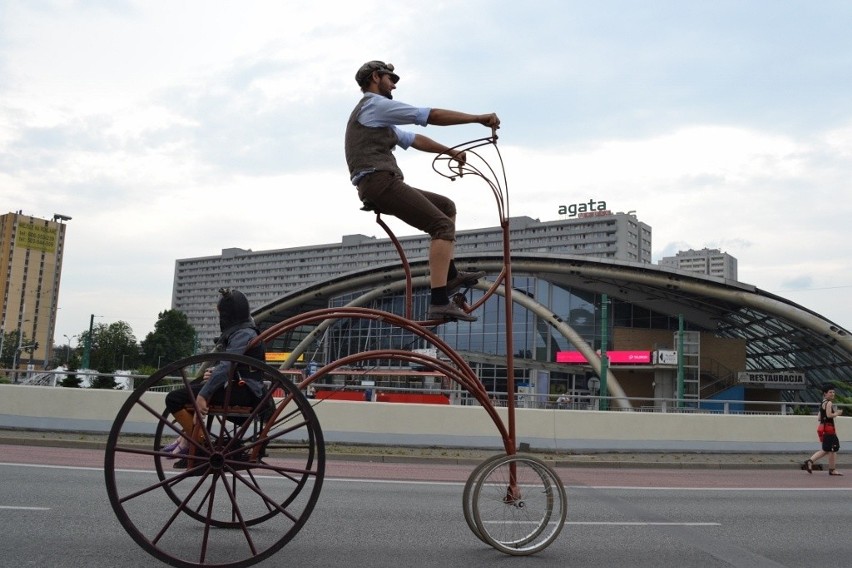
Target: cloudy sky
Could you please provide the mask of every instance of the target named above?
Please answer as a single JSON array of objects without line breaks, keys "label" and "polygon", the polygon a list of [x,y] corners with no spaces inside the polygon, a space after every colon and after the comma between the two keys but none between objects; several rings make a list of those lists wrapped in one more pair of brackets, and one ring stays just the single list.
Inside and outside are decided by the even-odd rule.
[{"label": "cloudy sky", "polygon": [[[838,0],[602,1],[431,0],[334,2],[244,1],[0,0],[0,209],[47,218],[58,212],[69,216],[56,339],[87,329],[90,313],[104,317],[97,322],[127,321],[140,341],[151,330],[159,312],[170,308],[175,259],[219,254],[223,248],[271,249],[336,242],[345,234],[382,234],[371,218],[361,212],[341,154],[345,120],[360,95],[353,77],[361,62],[378,58],[394,63],[401,77],[395,97],[412,104],[481,113],[497,112],[501,118],[500,143],[508,174],[512,214],[555,221],[560,205],[603,200],[614,211],[632,211],[653,229],[653,260],[691,248],[716,247],[739,259],[739,280],[790,299],[850,329],[852,325],[852,33],[852,2]],[[498,224],[488,193],[472,184],[451,184],[431,172],[429,156],[410,150],[398,156],[409,183],[449,194],[458,202],[460,230]],[[487,134],[480,126],[434,127],[419,131],[450,145]],[[404,225],[393,225],[398,234],[412,234]]]}]

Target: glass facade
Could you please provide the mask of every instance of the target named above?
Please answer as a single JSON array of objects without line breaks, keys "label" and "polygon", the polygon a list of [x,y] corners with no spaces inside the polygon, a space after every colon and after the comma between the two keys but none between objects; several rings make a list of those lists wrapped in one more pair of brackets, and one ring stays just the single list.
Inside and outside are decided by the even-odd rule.
[{"label": "glass facade", "polygon": [[[504,297],[493,295],[476,312],[477,322],[453,322],[437,326],[435,330],[439,337],[468,360],[488,391],[506,392],[506,318]],[[590,291],[566,288],[544,279],[526,275],[515,275],[513,279],[513,295],[524,294],[534,299],[565,322],[596,350],[602,348],[601,295]],[[375,319],[349,319],[335,323],[325,333],[320,357],[327,363],[349,355],[377,349],[396,349],[407,350],[430,348],[424,340],[408,331]],[[530,310],[516,302],[513,306],[513,351],[515,359],[516,381],[527,381],[536,366],[523,363],[555,363],[557,351],[577,350],[564,336]],[[677,331],[678,320],[621,301],[611,300],[606,336],[612,337],[612,326],[649,328]],[[576,374],[551,367],[548,372],[550,394],[572,390],[586,390],[589,373]],[[398,294],[380,298],[365,306],[398,314],[404,313],[405,296]],[[429,290],[415,290],[413,300],[414,314],[425,314],[429,298]],[[328,307],[343,307],[368,291],[362,290],[334,297]],[[392,368],[409,366],[405,361],[370,361],[371,365]],[[472,304],[481,299],[485,292],[474,289],[468,292],[467,302]]]}]

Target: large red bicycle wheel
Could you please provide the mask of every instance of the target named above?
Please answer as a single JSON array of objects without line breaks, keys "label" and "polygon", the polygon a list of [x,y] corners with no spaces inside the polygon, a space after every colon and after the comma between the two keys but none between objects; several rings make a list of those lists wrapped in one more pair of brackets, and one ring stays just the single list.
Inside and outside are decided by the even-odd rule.
[{"label": "large red bicycle wheel", "polygon": [[[318,499],[324,475],[325,459],[322,431],[312,407],[298,389],[273,368],[242,355],[208,354],[186,358],[159,370],[131,393],[115,419],[107,444],[105,459],[105,480],[110,502],[125,531],[147,552],[170,565],[184,567],[206,566],[247,567],[271,556],[293,538],[308,519]],[[270,388],[266,397],[276,394],[276,412],[271,418],[265,401],[252,411],[240,415],[228,408],[204,421],[204,437],[194,445],[187,469],[176,469],[161,448],[177,434],[171,416],[162,412],[166,390],[185,387],[201,365],[226,360],[236,369],[237,364],[248,364],[261,371]]]}]

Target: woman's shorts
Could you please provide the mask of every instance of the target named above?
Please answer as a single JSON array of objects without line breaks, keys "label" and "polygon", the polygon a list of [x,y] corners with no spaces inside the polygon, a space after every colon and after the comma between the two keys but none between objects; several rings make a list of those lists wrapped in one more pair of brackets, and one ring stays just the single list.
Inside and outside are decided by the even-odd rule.
[{"label": "woman's shorts", "polygon": [[839,440],[836,434],[829,434],[827,433],[823,435],[822,444],[822,450],[828,452],[835,452],[839,451]]}]

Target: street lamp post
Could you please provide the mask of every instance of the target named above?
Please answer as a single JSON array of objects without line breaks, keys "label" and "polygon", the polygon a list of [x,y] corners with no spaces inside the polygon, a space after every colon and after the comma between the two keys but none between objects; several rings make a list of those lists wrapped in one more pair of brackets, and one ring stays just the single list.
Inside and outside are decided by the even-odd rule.
[{"label": "street lamp post", "polygon": [[[21,325],[18,330],[18,340],[16,348],[13,359],[13,363],[12,367],[14,374],[14,382],[16,385],[19,381],[19,374],[17,369],[19,361],[19,354],[21,350],[22,346],[23,331],[22,329],[23,325]],[[22,324],[30,320],[22,320]]]},{"label": "street lamp post", "polygon": [[64,338],[65,337],[67,341],[66,362],[66,367],[68,366],[70,359],[71,344],[71,340],[76,338],[79,336],[77,335],[73,335],[69,337],[67,334],[64,334]]},{"label": "street lamp post", "polygon": [[92,343],[93,323],[95,317],[102,317],[92,314],[90,318],[90,322],[88,334],[85,342],[83,358],[80,366],[84,369],[88,369],[90,364],[90,355]]},{"label": "street lamp post", "polygon": [[22,339],[22,331],[19,327],[18,334],[18,340],[14,354],[13,359],[12,369],[14,373],[14,377],[13,381],[16,385],[18,382],[18,378],[19,378],[17,369],[20,349],[21,349]]}]

